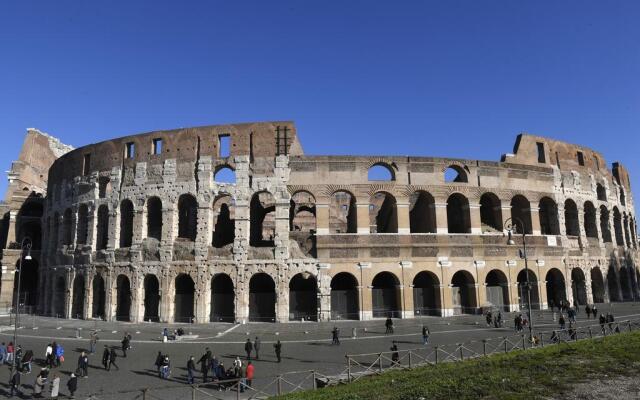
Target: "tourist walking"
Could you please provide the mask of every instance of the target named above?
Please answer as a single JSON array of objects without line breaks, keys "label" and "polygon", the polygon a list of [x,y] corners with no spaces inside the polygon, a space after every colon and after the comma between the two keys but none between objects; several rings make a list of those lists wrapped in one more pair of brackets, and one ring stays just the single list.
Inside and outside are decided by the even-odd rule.
[{"label": "tourist walking", "polygon": [[89,346],[89,354],[93,354],[95,353],[98,340],[97,332],[96,331],[92,331],[90,335]]},{"label": "tourist walking", "polygon": [[119,368],[115,361],[116,361],[117,357],[117,356],[116,352],[114,348],[112,348],[109,354],[109,368],[106,370],[110,370],[111,366],[115,366],[118,371],[119,369]]},{"label": "tourist walking", "polygon": [[59,375],[55,372],[51,381],[51,398],[57,398],[59,394],[60,379]]},{"label": "tourist walking", "polygon": [[607,313],[606,320],[607,323],[610,331],[611,332],[613,331],[613,327],[614,317],[612,313]]},{"label": "tourist walking", "polygon": [[246,359],[249,360],[251,359],[251,353],[253,349],[253,345],[250,339],[248,337],[245,343],[245,345]]},{"label": "tourist walking", "polygon": [[78,361],[77,370],[81,378],[82,377],[88,377],[88,357],[84,351],[83,351],[79,357]]},{"label": "tourist walking", "polygon": [[164,357],[160,370],[160,378],[165,380],[169,378],[171,370],[170,367],[170,360],[168,355],[164,355]]},{"label": "tourist walking", "polygon": [[561,330],[564,330],[566,325],[566,322],[563,314],[561,314],[559,318],[559,325]]},{"label": "tourist walking", "polygon": [[422,331],[423,345],[424,345],[428,344],[430,333],[430,332],[427,326],[425,325],[422,326]]},{"label": "tourist walking", "polygon": [[606,320],[605,316],[601,313],[599,317],[599,322],[601,329],[603,335],[606,334],[605,327]]},{"label": "tourist walking", "polygon": [[591,315],[591,308],[589,304],[588,303],[585,307],[585,312],[587,316],[587,319],[590,319]]},{"label": "tourist walking", "polygon": [[70,377],[67,383],[67,389],[69,390],[70,396],[73,400],[76,390],[77,392],[77,378],[75,374],[71,373]]},{"label": "tourist walking", "polygon": [[158,351],[158,354],[154,363],[154,364],[156,367],[159,376],[160,372],[160,368],[162,364],[163,358],[164,358],[161,352],[162,351]]},{"label": "tourist walking", "polygon": [[196,368],[194,358],[195,357],[191,356],[190,357],[187,363],[187,367],[188,383],[190,384],[194,384],[194,376]]},{"label": "tourist walking", "polygon": [[491,327],[493,316],[492,318],[492,313],[489,309],[489,311],[487,311],[485,316],[486,322],[487,327]]},{"label": "tourist walking", "polygon": [[259,360],[259,353],[261,342],[258,336],[256,336],[254,342],[254,347],[256,355],[256,360]]},{"label": "tourist walking", "polygon": [[250,360],[247,365],[246,372],[246,382],[249,387],[253,386],[252,385],[252,380],[254,376],[254,367]]},{"label": "tourist walking", "polygon": [[396,341],[394,341],[392,342],[392,346],[390,349],[392,352],[392,361],[393,365],[395,365],[399,364],[399,354],[397,345]]},{"label": "tourist walking", "polygon": [[109,366],[110,351],[109,350],[107,346],[108,345],[104,345],[104,350],[102,358],[102,363],[105,369],[105,370],[109,370],[108,366]]},{"label": "tourist walking", "polygon": [[39,373],[36,378],[34,385],[34,397],[38,398],[42,397],[42,392],[44,391],[46,383],[46,377],[41,373]]},{"label": "tourist walking", "polygon": [[12,363],[14,359],[14,355],[15,349],[13,342],[9,342],[9,343],[7,346],[7,358],[6,360],[7,364],[11,364]]},{"label": "tourist walking", "polygon": [[124,357],[126,358],[127,356],[126,352],[130,347],[130,338],[128,334],[126,332],[125,334],[122,341],[121,341],[123,356]]},{"label": "tourist walking", "polygon": [[332,331],[332,346],[333,344],[337,345],[340,345],[339,334],[339,330],[335,325]]},{"label": "tourist walking", "polygon": [[20,372],[16,369],[11,377],[10,384],[10,393],[9,397],[13,397],[14,393],[16,393],[21,397],[22,397],[22,393],[20,390],[20,384],[21,376]]},{"label": "tourist walking", "polygon": [[282,345],[279,339],[277,341],[274,345],[274,350],[277,358],[277,362],[280,363],[281,361],[281,355]]},{"label": "tourist walking", "polygon": [[202,379],[203,379],[203,383],[207,383],[208,372],[210,365],[210,361],[212,356],[210,350],[207,346],[205,353],[201,357],[198,362],[200,365],[201,372],[203,376]]},{"label": "tourist walking", "polygon": [[63,346],[58,344],[55,342],[53,342],[53,349],[55,356],[55,364],[58,368],[64,361],[64,350]]},{"label": "tourist walking", "polygon": [[385,334],[393,334],[394,332],[393,322],[391,318],[392,317],[388,317],[385,322],[385,328],[386,326]]}]

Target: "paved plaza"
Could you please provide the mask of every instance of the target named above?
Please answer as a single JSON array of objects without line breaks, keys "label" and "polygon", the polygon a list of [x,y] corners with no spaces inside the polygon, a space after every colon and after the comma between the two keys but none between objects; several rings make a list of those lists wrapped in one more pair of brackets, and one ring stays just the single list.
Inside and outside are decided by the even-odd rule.
[{"label": "paved plaza", "polygon": [[[314,370],[321,374],[336,375],[345,371],[345,354],[375,353],[388,350],[395,339],[401,350],[421,347],[421,326],[426,323],[432,334],[429,345],[442,345],[480,339],[513,335],[513,320],[515,313],[505,314],[505,328],[487,328],[483,316],[463,316],[446,318],[428,317],[417,319],[394,320],[395,332],[391,335],[385,335],[384,320],[278,324],[254,323],[241,325],[223,324],[138,324],[77,320],[60,320],[49,318],[24,316],[20,319],[19,342],[25,350],[32,349],[39,364],[44,356],[46,344],[55,340],[65,348],[65,363],[54,371],[62,374],[61,392],[66,393],[66,382],[70,373],[75,371],[79,352],[88,348],[88,335],[93,328],[99,330],[98,354],[90,356],[89,378],[79,380],[79,394],[81,399],[90,394],[96,394],[98,398],[135,398],[140,392],[115,394],[114,392],[151,388],[154,398],[169,399],[191,396],[190,388],[186,384],[186,361],[191,354],[198,360],[207,346],[228,368],[236,356],[245,359],[244,344],[247,338],[261,337],[262,345],[260,360],[254,360],[256,375],[252,386],[259,388],[266,386],[279,375],[294,371]],[[101,365],[101,353],[104,345],[119,346],[125,331],[133,335],[132,348],[127,357],[118,358],[119,370],[105,371]],[[640,319],[640,304],[636,303],[599,304],[599,312],[613,312],[618,321],[625,319]],[[172,362],[172,375],[168,381],[162,381],[157,376],[154,363],[158,350],[169,355]],[[533,311],[536,328],[548,331],[558,327],[550,311]],[[166,326],[171,330],[181,326],[189,337],[177,342],[161,343],[161,329]],[[9,317],[2,317],[0,321],[0,339],[6,343],[12,340],[13,331]],[[24,390],[30,397],[38,366],[34,365],[34,373],[23,375],[22,383]],[[6,393],[10,369],[5,365],[0,373],[0,389]],[[283,343],[282,362],[277,364],[272,344],[279,339]],[[331,331],[335,325],[340,329],[341,346],[331,345]],[[578,325],[595,324],[593,319],[587,322],[584,310],[580,310]],[[178,386],[184,383],[184,389],[153,390],[163,386]],[[221,398],[234,398],[235,394],[213,392]],[[351,339],[353,327],[357,328],[357,339]],[[202,382],[198,372],[196,383]],[[275,393],[275,387],[271,387],[271,393]]]}]

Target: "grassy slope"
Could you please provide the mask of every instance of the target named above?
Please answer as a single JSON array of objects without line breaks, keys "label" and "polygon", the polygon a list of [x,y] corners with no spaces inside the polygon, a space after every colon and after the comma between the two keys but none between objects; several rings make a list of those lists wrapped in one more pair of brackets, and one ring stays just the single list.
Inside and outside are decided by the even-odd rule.
[{"label": "grassy slope", "polygon": [[410,370],[389,372],[379,376],[364,378],[354,383],[313,391],[301,392],[279,397],[277,399],[332,400],[366,400],[373,399],[416,400],[422,397],[426,399],[509,399],[542,398],[548,395],[556,395],[570,388],[570,384],[593,377],[628,375],[640,373],[640,332],[632,332],[595,340],[547,347],[541,349],[522,351],[462,362],[442,364]]}]

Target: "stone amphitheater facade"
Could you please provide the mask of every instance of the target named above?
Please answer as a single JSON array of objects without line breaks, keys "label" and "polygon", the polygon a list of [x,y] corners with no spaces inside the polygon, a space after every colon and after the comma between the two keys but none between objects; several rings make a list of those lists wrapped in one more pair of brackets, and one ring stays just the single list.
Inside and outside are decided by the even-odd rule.
[{"label": "stone amphitheater facade", "polygon": [[[584,147],[524,133],[518,136],[512,153],[503,155],[500,162],[412,156],[305,156],[294,123],[285,121],[199,127],[147,133],[119,138],[71,150],[53,161],[42,197],[42,237],[36,291],[30,300],[39,313],[70,318],[103,318],[109,320],[182,322],[360,319],[475,313],[487,307],[514,311],[526,305],[526,275],[521,232],[525,233],[532,306],[541,309],[564,302],[579,304],[634,300],[640,297],[635,213],[627,170],[617,162],[608,170],[602,154]],[[515,245],[507,245],[507,221],[511,216],[516,223]],[[10,229],[5,249],[20,241],[20,227]],[[15,268],[15,255],[2,262],[4,270]],[[13,225],[20,225],[20,211],[14,211]]]}]

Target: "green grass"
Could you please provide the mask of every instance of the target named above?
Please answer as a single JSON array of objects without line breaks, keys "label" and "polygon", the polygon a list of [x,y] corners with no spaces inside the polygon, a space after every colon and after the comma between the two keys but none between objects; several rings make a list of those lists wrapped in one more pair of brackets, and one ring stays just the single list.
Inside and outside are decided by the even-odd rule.
[{"label": "green grass", "polygon": [[516,352],[456,363],[447,363],[408,370],[394,370],[382,375],[363,378],[353,383],[312,391],[298,392],[276,398],[282,400],[363,400],[378,399],[385,400],[450,399],[510,399],[543,398],[570,390],[572,385],[596,377],[630,376],[640,372],[640,332],[631,332],[594,340],[586,340],[575,343],[555,345],[539,349]]}]

